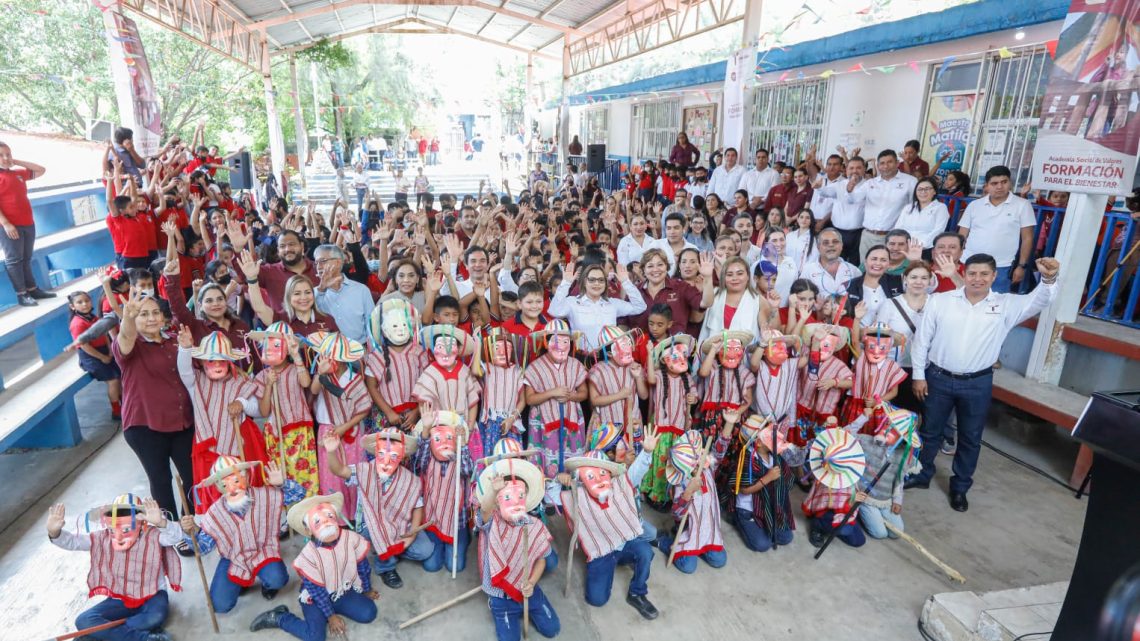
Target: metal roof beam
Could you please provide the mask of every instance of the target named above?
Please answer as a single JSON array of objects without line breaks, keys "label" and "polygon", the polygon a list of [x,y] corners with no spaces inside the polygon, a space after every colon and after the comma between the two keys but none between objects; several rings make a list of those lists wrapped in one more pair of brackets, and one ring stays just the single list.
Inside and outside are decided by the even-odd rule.
[{"label": "metal roof beam", "polygon": [[220,11],[217,3],[200,0],[122,0],[121,6],[142,17],[197,44],[236,62],[256,72],[261,72],[263,60],[269,55],[267,43],[262,40],[262,35],[250,29],[226,11]]},{"label": "metal roof beam", "polygon": [[[284,14],[255,21],[247,25],[248,29],[262,31],[270,27],[321,15],[353,6],[364,5],[407,5],[409,0],[345,0],[327,4],[291,14]],[[583,36],[587,34],[578,29],[478,0],[416,0],[416,5],[459,6],[475,8],[510,17],[560,32]]]}]

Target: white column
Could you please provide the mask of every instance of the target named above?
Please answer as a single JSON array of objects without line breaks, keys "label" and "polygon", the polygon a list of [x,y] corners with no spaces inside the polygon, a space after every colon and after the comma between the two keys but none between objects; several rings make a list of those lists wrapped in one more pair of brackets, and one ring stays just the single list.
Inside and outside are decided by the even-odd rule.
[{"label": "white column", "polygon": [[306,182],[304,170],[308,156],[308,140],[305,128],[302,108],[300,100],[296,60],[294,55],[290,53],[289,60],[291,88],[293,100],[293,108],[294,130],[298,168],[304,186]]},{"label": "white column", "polygon": [[[525,143],[530,144],[532,128],[532,123],[536,112],[534,104],[533,86],[534,60],[533,54],[528,52],[525,81],[525,91],[523,117],[525,130],[524,135]],[[529,166],[529,157],[525,161]]]},{"label": "white column", "polygon": [[558,135],[558,157],[560,164],[559,171],[564,174],[568,163],[568,155],[567,148],[570,141],[569,90],[569,80],[571,73],[569,38],[569,34],[565,34],[563,43],[562,64],[561,101],[559,112]]},{"label": "white column", "polygon": [[285,167],[284,143],[275,102],[276,96],[271,74],[267,40],[263,38],[262,43],[263,52],[261,69],[265,96],[266,107],[272,169],[278,180],[282,180]]},{"label": "white column", "polygon": [[745,10],[742,29],[741,47],[746,47],[755,43],[760,35],[763,0],[747,0],[745,3]]},{"label": "white column", "polygon": [[1060,273],[1054,302],[1040,314],[1025,377],[1054,385],[1059,383],[1065,359],[1066,344],[1061,337],[1063,326],[1076,321],[1085,283],[1096,245],[1098,231],[1104,216],[1105,196],[1072,193],[1065,213],[1055,256],[1060,263]]}]

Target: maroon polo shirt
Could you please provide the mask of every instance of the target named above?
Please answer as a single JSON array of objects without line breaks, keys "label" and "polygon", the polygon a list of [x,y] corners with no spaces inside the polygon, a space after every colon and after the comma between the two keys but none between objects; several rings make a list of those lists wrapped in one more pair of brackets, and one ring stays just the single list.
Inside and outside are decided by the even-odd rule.
[{"label": "maroon polo shirt", "polygon": [[810,204],[813,194],[813,189],[809,183],[802,191],[797,191],[796,185],[793,183],[786,193],[786,200],[784,210],[786,219],[796,216],[801,211]]},{"label": "maroon polo shirt", "polygon": [[[282,304],[285,286],[288,280],[296,274],[281,262],[262,264],[259,273],[258,284],[262,289],[268,304],[276,311],[283,311]],[[314,262],[305,257],[304,261],[305,267],[303,275],[309,278],[315,289],[319,281]],[[240,269],[235,270],[240,274]]]},{"label": "maroon polo shirt", "polygon": [[653,306],[659,303],[664,303],[671,308],[673,316],[672,324],[669,330],[670,335],[686,332],[691,311],[700,311],[702,296],[701,292],[681,279],[669,278],[655,296],[651,297],[646,286],[638,287],[646,304],[646,309],[643,313],[626,319],[629,326],[639,328],[648,334],[648,317]]},{"label": "maroon polo shirt", "polygon": [[125,429],[142,426],[158,432],[178,432],[193,426],[193,411],[189,395],[178,374],[176,361],[178,352],[177,341],[167,338],[157,342],[151,342],[138,335],[131,353],[123,355],[117,340],[112,342],[112,352],[122,372],[122,424]]},{"label": "maroon polo shirt", "polygon": [[308,336],[319,331],[328,332],[338,332],[339,329],[334,318],[317,311],[312,322],[306,322],[296,318],[291,319],[283,312],[275,311],[273,318],[274,322],[284,322],[289,325],[294,332],[303,336]]}]

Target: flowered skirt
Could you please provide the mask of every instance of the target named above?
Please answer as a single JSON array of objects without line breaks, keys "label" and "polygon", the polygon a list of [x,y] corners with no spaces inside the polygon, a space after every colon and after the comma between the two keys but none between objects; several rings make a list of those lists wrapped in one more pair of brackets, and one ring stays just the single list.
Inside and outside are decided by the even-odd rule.
[{"label": "flowered skirt", "polygon": [[[340,492],[344,497],[344,515],[356,515],[357,492],[348,487],[346,480],[334,474],[328,466],[328,453],[323,446],[317,449],[318,475],[321,495],[325,495]],[[365,460],[364,450],[361,444],[362,430],[357,426],[341,437],[341,445],[337,452],[331,454],[338,456],[344,465],[349,466]],[[318,424],[317,441],[322,442],[327,434],[334,432],[336,426],[329,424]]]},{"label": "flowered skirt", "polygon": [[547,432],[538,412],[534,411],[529,422],[529,443],[531,448],[540,450],[539,463],[546,478],[553,478],[560,470],[559,461],[566,459],[584,454],[585,450],[585,438],[582,430],[563,429],[563,441],[560,449],[559,436],[560,430],[557,429]]},{"label": "flowered skirt", "polygon": [[[283,470],[286,479],[294,481],[300,485],[306,498],[316,495],[319,489],[317,450],[313,423],[302,421],[288,424],[284,428],[284,438],[281,444],[284,455],[284,466]],[[265,422],[265,438],[267,454],[273,461],[280,458],[278,433],[270,419]]]},{"label": "flowered skirt", "polygon": [[664,503],[672,498],[671,488],[666,479],[666,465],[668,461],[670,450],[677,437],[673,432],[663,431],[659,434],[657,444],[653,451],[649,471],[642,480],[640,488],[649,500],[659,503]]}]

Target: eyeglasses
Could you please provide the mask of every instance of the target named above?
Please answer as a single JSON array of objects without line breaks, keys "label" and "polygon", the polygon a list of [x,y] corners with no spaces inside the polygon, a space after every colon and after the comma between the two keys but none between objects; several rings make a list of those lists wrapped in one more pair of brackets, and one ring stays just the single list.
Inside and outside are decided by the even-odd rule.
[{"label": "eyeglasses", "polygon": [[339,261],[339,258],[329,257],[317,259],[316,258],[315,263],[319,265],[324,265],[334,261]]},{"label": "eyeglasses", "polygon": [[589,284],[604,284],[607,280],[603,277],[587,277],[585,281]]}]

